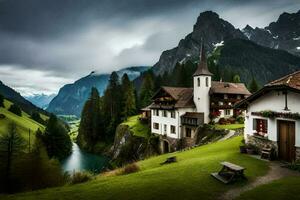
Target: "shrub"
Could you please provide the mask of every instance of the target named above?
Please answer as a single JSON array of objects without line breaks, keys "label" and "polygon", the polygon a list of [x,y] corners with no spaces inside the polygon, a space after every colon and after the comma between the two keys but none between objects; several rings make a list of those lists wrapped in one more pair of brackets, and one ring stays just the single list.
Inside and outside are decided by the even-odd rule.
[{"label": "shrub", "polygon": [[137,172],[141,169],[140,168],[136,163],[130,163],[132,164],[128,164],[124,167],[123,167],[122,171],[122,175],[133,173]]},{"label": "shrub", "polygon": [[218,123],[221,125],[226,125],[227,124],[227,120],[224,118],[220,118]]},{"label": "shrub", "polygon": [[46,122],[43,120],[38,112],[34,112],[31,114],[31,118],[37,122],[39,122],[41,124],[46,125]]},{"label": "shrub", "polygon": [[244,117],[240,116],[239,115],[236,119],[236,120],[239,124],[243,124],[245,120]]},{"label": "shrub", "polygon": [[212,111],[209,115],[209,117],[212,121],[221,115],[221,112],[218,110],[214,111]]},{"label": "shrub", "polygon": [[22,112],[20,107],[18,105],[14,104],[12,104],[8,110],[13,113],[19,116],[22,116]]},{"label": "shrub", "polygon": [[286,166],[288,169],[294,170],[300,172],[300,163],[298,162],[293,162],[289,164]]},{"label": "shrub", "polygon": [[76,172],[74,171],[72,175],[70,177],[70,183],[73,184],[77,184],[86,182],[91,180],[93,176],[91,173],[84,171],[80,171]]},{"label": "shrub", "polygon": [[4,119],[6,116],[4,114],[0,114],[0,119]]}]

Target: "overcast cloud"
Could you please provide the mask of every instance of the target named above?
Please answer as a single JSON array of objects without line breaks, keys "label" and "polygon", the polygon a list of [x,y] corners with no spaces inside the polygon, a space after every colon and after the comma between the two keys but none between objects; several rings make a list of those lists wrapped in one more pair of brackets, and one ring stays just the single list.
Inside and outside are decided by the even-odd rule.
[{"label": "overcast cloud", "polygon": [[58,92],[59,88],[65,84],[70,83],[94,70],[104,74],[122,68],[135,65],[153,65],[159,58],[162,51],[175,47],[181,38],[190,32],[200,12],[207,10],[212,10],[216,12],[223,18],[238,28],[242,28],[248,24],[254,27],[265,27],[271,22],[276,20],[282,12],[296,12],[300,7],[300,2],[296,0],[254,0],[250,1],[232,0],[208,0],[204,1],[196,0],[126,0],[25,0],[0,0],[0,80],[19,91],[24,95],[29,95],[35,93],[44,93],[48,94]]}]

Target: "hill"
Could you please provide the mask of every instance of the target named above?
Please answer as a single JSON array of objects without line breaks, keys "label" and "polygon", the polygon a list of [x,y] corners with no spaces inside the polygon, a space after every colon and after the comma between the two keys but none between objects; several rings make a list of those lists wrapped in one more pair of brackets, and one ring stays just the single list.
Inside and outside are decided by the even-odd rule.
[{"label": "hill", "polygon": [[[101,95],[103,95],[105,89],[106,89],[110,75],[111,74],[100,74],[94,71],[88,75],[76,81],[72,84],[68,84],[64,86],[60,89],[58,94],[50,103],[46,111],[52,112],[56,114],[63,115],[73,115],[80,116],[83,106],[85,102],[88,98],[92,87],[96,87]],[[131,81],[142,74],[141,73],[149,69],[149,67],[130,67],[121,70],[117,72],[120,78],[126,73],[129,77]]]},{"label": "hill", "polygon": [[19,105],[25,112],[30,113],[34,111],[48,115],[48,113],[42,109],[36,106],[29,101],[24,98],[21,94],[17,92],[13,89],[9,87],[0,81],[0,94],[4,95],[5,98]]},{"label": "hill", "polygon": [[[29,137],[29,130],[31,134],[31,139],[35,139],[32,137],[38,128],[39,129],[44,130],[45,126],[37,122],[30,118],[30,117],[26,112],[22,111],[22,116],[18,116],[8,110],[8,109],[12,103],[10,101],[6,100],[5,99],[4,105],[5,103],[5,108],[0,107],[0,114],[2,114],[6,117],[4,119],[0,119],[0,134],[4,134],[6,131],[8,125],[13,122],[17,124],[17,130],[27,141]],[[41,115],[42,118],[46,119],[49,118],[44,115]]]},{"label": "hill", "polygon": [[[246,175],[249,181],[253,181],[257,176],[264,175],[267,171],[268,167],[268,163],[239,153],[238,148],[242,138],[237,137],[228,140],[198,147],[188,151],[167,154],[151,158],[137,163],[141,169],[139,172],[126,175],[121,175],[105,174],[90,182],[82,184],[27,193],[8,196],[1,196],[2,199],[42,199],[46,200],[51,199],[72,199],[76,198],[81,199],[124,199],[196,199],[215,199],[229,189],[243,185],[243,182],[232,185],[224,185],[211,177],[210,173],[220,170],[220,166],[219,162],[226,160],[239,164],[247,168]],[[178,162],[167,165],[160,165],[168,156],[177,156]]]}]

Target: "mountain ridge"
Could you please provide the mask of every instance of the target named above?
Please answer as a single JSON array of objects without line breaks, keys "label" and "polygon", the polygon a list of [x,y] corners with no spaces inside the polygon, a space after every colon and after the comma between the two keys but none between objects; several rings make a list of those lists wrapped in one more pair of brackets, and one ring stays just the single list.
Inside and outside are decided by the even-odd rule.
[{"label": "mountain ridge", "polygon": [[[88,98],[90,94],[91,87],[96,87],[98,90],[100,95],[103,95],[104,91],[105,90],[109,80],[110,74],[107,73],[103,74],[99,74],[95,71],[93,71],[88,75],[83,77],[77,80],[73,83],[64,85],[59,91],[58,93],[52,100],[49,104],[47,111],[52,112],[56,114],[63,115],[74,115],[79,116],[81,115],[81,111],[85,102]],[[151,68],[147,66],[137,66],[135,67],[129,67],[116,71],[120,78],[126,73],[131,81],[141,75],[141,73]]]},{"label": "mountain ridge", "polygon": [[296,13],[284,13],[280,15],[277,21],[270,23],[266,28],[260,28],[256,27],[255,29],[248,25],[242,30],[236,28],[229,22],[219,17],[218,13],[211,11],[205,11],[200,14],[193,28],[192,32],[188,34],[185,38],[181,39],[177,46],[171,49],[163,51],[157,63],[154,65],[153,70],[156,75],[161,75],[166,72],[169,72],[173,70],[177,62],[181,62],[189,60],[194,60],[199,57],[200,51],[200,45],[203,40],[205,49],[210,53],[214,50],[216,44],[233,39],[241,39],[250,40],[262,46],[269,47],[275,49],[280,49],[285,50],[295,55],[300,56],[300,10]]},{"label": "mountain ridge", "polygon": [[1,94],[7,99],[16,104],[20,106],[22,110],[23,110],[29,114],[30,114],[34,111],[35,111],[48,115],[48,113],[44,110],[40,108],[39,108],[29,101],[23,97],[20,93],[16,91],[12,88],[6,85],[1,81],[0,82],[0,94]]}]

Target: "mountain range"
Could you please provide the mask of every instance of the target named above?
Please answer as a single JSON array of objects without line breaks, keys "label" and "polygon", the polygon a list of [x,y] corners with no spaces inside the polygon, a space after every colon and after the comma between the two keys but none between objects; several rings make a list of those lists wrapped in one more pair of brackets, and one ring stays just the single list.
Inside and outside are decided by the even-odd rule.
[{"label": "mountain range", "polygon": [[24,97],[35,105],[43,109],[46,109],[47,108],[49,104],[56,95],[57,94],[52,94],[48,95],[44,94],[35,94],[33,95]]},{"label": "mountain range", "polygon": [[[181,63],[185,63],[189,60],[195,62],[199,61],[200,48],[202,41],[208,54],[213,57],[213,61],[223,75],[229,76],[227,72],[239,74],[241,76],[241,80],[247,84],[255,76],[259,84],[262,85],[269,81],[292,72],[300,69],[300,10],[296,13],[284,13],[280,15],[277,21],[272,22],[264,28],[253,28],[248,25],[241,30],[235,27],[229,22],[223,19],[216,13],[212,11],[201,12],[193,28],[193,31],[178,43],[177,47],[163,52],[158,61],[151,69],[157,75],[163,75],[166,71],[171,74],[177,62]],[[96,87],[102,96],[109,79],[109,74],[100,74],[96,72],[92,72],[87,76],[76,81],[72,84],[68,84],[62,87],[57,95],[49,104],[47,111],[59,114],[75,115],[80,116],[81,110],[86,99],[88,98],[91,87]],[[131,80],[136,79],[140,86],[142,79],[139,75],[144,71],[149,69],[149,67],[133,67],[126,68],[117,72],[121,77],[124,73],[128,74]]]},{"label": "mountain range", "polygon": [[234,39],[239,39],[250,40],[259,45],[275,49],[281,49],[298,56],[300,55],[300,11],[296,13],[285,13],[281,14],[277,21],[270,23],[266,28],[256,28],[254,29],[248,25],[242,30],[236,28],[228,22],[220,18],[218,14],[212,11],[207,11],[200,14],[193,28],[192,32],[179,42],[178,46],[172,49],[164,51],[161,55],[158,62],[154,66],[153,72],[157,74],[162,74],[165,72],[170,72],[174,67],[177,62],[184,62],[188,60],[194,60],[198,58],[200,50],[200,46],[203,41],[206,50],[210,53],[218,46],[223,44],[225,42]]},{"label": "mountain range", "polygon": [[[100,95],[104,95],[103,94],[108,84],[110,74],[103,74],[93,71],[88,75],[78,80],[71,84],[67,84],[60,89],[58,94],[49,104],[47,111],[62,115],[73,115],[80,116],[83,106],[85,102],[88,98],[92,87],[96,87],[98,90]],[[126,73],[131,81],[141,75],[141,73],[149,69],[149,67],[145,66],[141,66],[137,67],[130,67],[117,71],[120,78]]]}]

